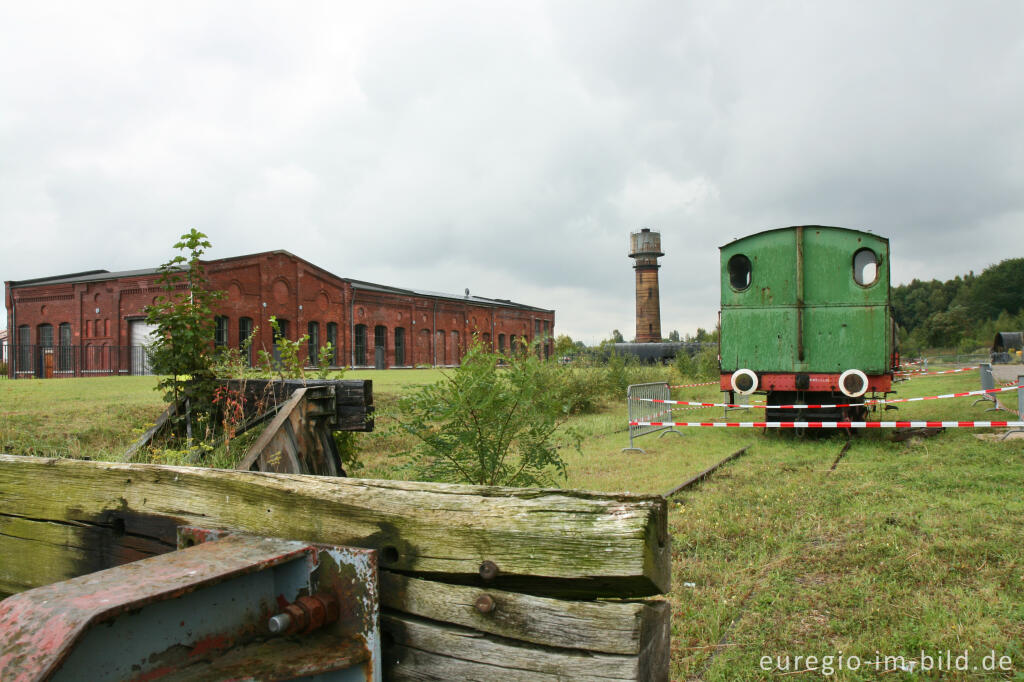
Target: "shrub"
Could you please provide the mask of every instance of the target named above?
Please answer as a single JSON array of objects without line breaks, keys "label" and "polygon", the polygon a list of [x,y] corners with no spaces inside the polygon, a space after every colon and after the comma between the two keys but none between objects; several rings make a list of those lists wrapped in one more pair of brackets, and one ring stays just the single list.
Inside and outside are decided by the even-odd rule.
[{"label": "shrub", "polygon": [[720,376],[720,366],[718,358],[718,345],[713,346],[706,346],[696,355],[695,362],[697,378],[707,380],[711,380]]},{"label": "shrub", "polygon": [[[534,353],[526,352],[505,356],[488,351],[475,341],[458,367],[438,382],[422,387],[399,400],[398,428],[417,438],[415,467],[418,475],[428,480],[487,485],[531,486],[548,484],[556,477],[565,477],[565,466],[553,437],[567,417],[571,407],[560,384],[564,371],[556,363],[541,361]],[[580,437],[571,429],[564,432],[578,449]]]},{"label": "shrub", "polygon": [[673,365],[675,370],[681,379],[685,381],[696,377],[696,366],[692,358],[685,348],[680,348],[677,354]]}]

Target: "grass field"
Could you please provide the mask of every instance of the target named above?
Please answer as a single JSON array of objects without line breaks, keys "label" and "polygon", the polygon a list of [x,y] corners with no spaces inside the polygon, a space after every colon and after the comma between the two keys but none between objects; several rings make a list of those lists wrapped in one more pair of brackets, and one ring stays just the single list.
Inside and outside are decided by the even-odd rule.
[{"label": "grass field", "polygon": [[[890,442],[888,429],[860,432],[834,471],[830,469],[846,438],[841,433],[801,439],[792,433],[742,429],[688,429],[681,435],[646,435],[637,442],[647,453],[619,452],[628,442],[624,401],[573,421],[586,436],[581,453],[566,449],[569,488],[662,493],[744,445],[751,449],[698,487],[671,498],[669,521],[674,538],[672,679],[726,680],[822,676],[823,657],[832,656],[833,679],[918,679],[919,675],[875,669],[875,657],[905,656],[905,664],[948,651],[977,669],[943,674],[946,679],[1024,679],[1024,440],[982,441],[972,429],[951,429],[932,438]],[[0,382],[0,451],[23,454],[99,457],[124,448],[162,409],[152,377]],[[388,431],[388,408],[408,386],[437,379],[436,370],[349,372],[345,378],[372,378],[380,414],[377,433],[360,435],[365,477],[403,477],[405,458],[393,454],[409,445]],[[870,419],[1014,419],[1013,413],[984,412],[991,402],[971,407],[972,398],[903,404],[898,411],[878,412]],[[976,373],[919,378],[899,385],[899,398],[977,389]],[[712,387],[673,391],[675,399],[718,399],[721,395]],[[677,412],[679,422],[722,417],[720,408]],[[1012,670],[983,671],[988,659],[998,664],[1002,655],[1012,660]],[[754,411],[729,413],[732,421],[753,421],[760,417]],[[851,655],[859,658],[860,670],[848,670]]]}]

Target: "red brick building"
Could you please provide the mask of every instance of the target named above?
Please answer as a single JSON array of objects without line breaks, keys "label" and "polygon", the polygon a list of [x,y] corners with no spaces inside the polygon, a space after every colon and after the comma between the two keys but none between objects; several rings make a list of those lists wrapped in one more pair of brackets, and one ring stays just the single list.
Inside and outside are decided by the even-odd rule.
[{"label": "red brick building", "polygon": [[[255,330],[253,349],[274,350],[269,318],[275,315],[286,338],[294,340],[308,333],[310,352],[330,341],[335,349],[334,365],[378,368],[457,365],[473,337],[495,350],[504,351],[546,337],[545,352],[551,354],[555,312],[506,300],[405,289],[339,277],[284,250],[203,261],[211,288],[225,291],[228,295],[216,304],[216,344],[236,347]],[[4,283],[11,352],[10,375],[62,376],[99,373],[144,373],[147,367],[142,347],[152,329],[145,323],[144,307],[163,293],[158,284],[158,269],[119,272],[93,271]]]}]

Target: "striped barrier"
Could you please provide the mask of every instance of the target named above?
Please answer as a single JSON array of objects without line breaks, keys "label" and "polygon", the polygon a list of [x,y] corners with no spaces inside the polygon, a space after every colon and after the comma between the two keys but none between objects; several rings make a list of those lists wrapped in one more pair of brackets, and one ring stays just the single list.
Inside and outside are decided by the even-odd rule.
[{"label": "striped barrier", "polygon": [[895,372],[896,376],[902,376],[910,378],[915,378],[923,376],[931,376],[949,374],[971,371],[975,371],[979,369],[978,367],[964,367],[966,368],[961,368],[931,372],[923,371]]},{"label": "striped barrier", "polygon": [[698,383],[694,384],[678,385],[672,385],[668,387],[671,389],[684,388],[699,387],[713,385],[719,385],[720,382],[716,381],[712,381],[710,382]]},{"label": "striped barrier", "polygon": [[721,407],[737,409],[806,409],[855,407],[879,404],[891,404],[963,397],[1019,390],[1023,387],[1015,384],[1010,386],[931,396],[894,399],[889,400],[883,399],[869,400],[862,403],[832,404],[808,404],[766,405],[758,403],[749,404],[710,403],[690,401],[663,400],[643,398],[632,398],[636,400],[660,403],[701,407]]},{"label": "striped barrier", "polygon": [[830,421],[816,422],[803,422],[649,422],[631,422],[630,426],[675,427],[718,427],[741,428],[902,428],[982,428],[1024,427],[1024,421],[902,421],[880,422]]}]

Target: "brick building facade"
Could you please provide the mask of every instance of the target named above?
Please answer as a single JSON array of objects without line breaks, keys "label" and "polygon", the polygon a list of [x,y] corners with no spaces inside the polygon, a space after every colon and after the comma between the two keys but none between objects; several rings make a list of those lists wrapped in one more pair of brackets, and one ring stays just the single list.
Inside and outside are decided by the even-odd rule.
[{"label": "brick building facade", "polygon": [[[203,261],[211,288],[225,291],[227,296],[216,304],[216,344],[236,347],[255,330],[253,349],[274,350],[269,318],[275,316],[287,338],[294,340],[308,333],[310,352],[330,341],[335,349],[334,366],[399,367],[457,365],[474,336],[493,350],[504,351],[545,337],[544,352],[551,353],[555,312],[500,299],[442,294],[387,286],[340,277],[284,250]],[[144,343],[148,328],[143,309],[163,293],[157,283],[158,269],[122,272],[93,271],[5,283],[5,302],[13,361],[9,363],[10,375],[67,375],[83,373],[137,373],[145,354],[120,351]]]}]

